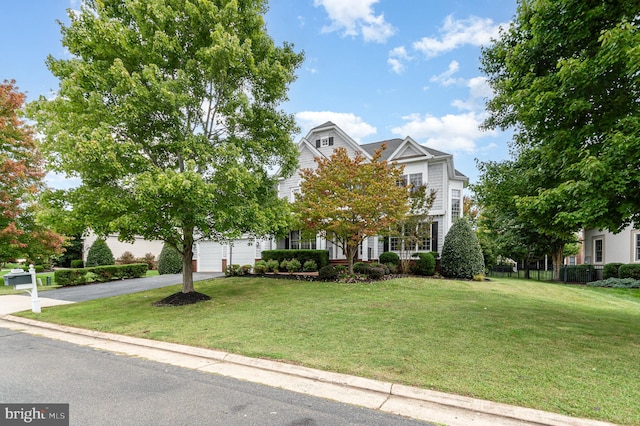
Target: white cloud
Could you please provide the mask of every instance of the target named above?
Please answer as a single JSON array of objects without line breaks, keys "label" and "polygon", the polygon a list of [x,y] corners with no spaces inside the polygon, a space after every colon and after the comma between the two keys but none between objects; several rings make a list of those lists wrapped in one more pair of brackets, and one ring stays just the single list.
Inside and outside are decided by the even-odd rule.
[{"label": "white cloud", "polygon": [[364,121],[359,117],[351,113],[344,113],[328,111],[304,111],[296,114],[296,118],[298,123],[303,130],[304,134],[312,128],[329,121],[333,122],[355,140],[359,142],[363,138],[376,133],[377,129]]},{"label": "white cloud", "polygon": [[81,185],[81,181],[80,178],[72,177],[73,178],[67,177],[63,174],[52,172],[46,174],[44,181],[49,188],[56,189],[68,189],[75,188]]},{"label": "white cloud", "polygon": [[384,14],[375,15],[372,6],[380,0],[314,0],[314,7],[323,6],[331,21],[331,25],[322,28],[322,32],[342,31],[342,35],[355,37],[361,34],[364,40],[383,43],[395,33],[396,29],[384,19]]},{"label": "white cloud", "polygon": [[404,70],[405,66],[403,61],[408,61],[412,59],[408,54],[404,46],[400,46],[393,49],[389,52],[389,57],[387,62],[391,67],[392,71],[397,74],[401,74]]},{"label": "white cloud", "polygon": [[460,78],[453,78],[452,76],[460,70],[460,66],[458,62],[454,60],[449,65],[447,71],[444,72],[438,75],[432,76],[430,79],[431,82],[434,82],[446,87],[457,84],[464,84],[465,80]]},{"label": "white cloud", "polygon": [[488,135],[492,135],[496,132],[484,132],[479,127],[484,118],[482,114],[472,112],[455,115],[451,113],[441,117],[436,117],[429,114],[422,116],[416,113],[403,117],[404,124],[391,130],[395,134],[401,137],[409,136],[425,144],[426,146],[447,152],[463,152],[472,153],[477,149],[476,140]]},{"label": "white cloud", "polygon": [[445,52],[453,50],[464,45],[469,45],[478,46],[490,44],[492,38],[497,38],[500,26],[505,24],[496,24],[489,18],[481,18],[473,16],[467,19],[459,20],[455,20],[451,14],[445,20],[440,30],[441,38],[437,38],[425,37],[420,40],[413,43],[413,48],[423,53],[428,57],[435,57]]},{"label": "white cloud", "polygon": [[485,105],[485,101],[494,95],[486,77],[479,76],[481,77],[475,77],[469,80],[465,81],[466,84],[469,89],[469,98],[465,101],[457,99],[452,102],[452,105],[461,110],[476,111],[483,110]]}]

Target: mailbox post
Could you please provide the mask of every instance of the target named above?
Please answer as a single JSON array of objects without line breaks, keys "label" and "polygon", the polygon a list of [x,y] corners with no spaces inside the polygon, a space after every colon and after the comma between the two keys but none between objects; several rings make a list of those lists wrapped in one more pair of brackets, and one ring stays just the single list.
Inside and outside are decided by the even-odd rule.
[{"label": "mailbox post", "polygon": [[[37,287],[36,272],[33,264],[31,264],[29,268],[29,272],[25,273],[21,270],[12,270],[10,274],[5,275],[5,285],[13,285],[15,290],[26,290],[30,293],[31,297],[32,312],[37,313],[41,313],[41,308],[40,301],[38,297]],[[27,281],[26,277],[30,277],[30,282]]]},{"label": "mailbox post", "polygon": [[35,268],[33,264],[30,264],[29,271],[31,276],[32,286],[31,294],[32,298],[32,312],[37,313],[41,313],[41,306],[40,301],[38,297],[37,285],[36,274]]}]

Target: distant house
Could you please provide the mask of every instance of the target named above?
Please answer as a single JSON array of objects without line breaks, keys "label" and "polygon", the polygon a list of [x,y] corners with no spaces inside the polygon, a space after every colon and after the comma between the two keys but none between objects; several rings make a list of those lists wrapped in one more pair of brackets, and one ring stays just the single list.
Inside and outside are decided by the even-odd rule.
[{"label": "distant house", "polygon": [[[124,252],[129,252],[133,254],[135,258],[142,258],[148,253],[153,254],[157,259],[159,256],[163,246],[163,242],[158,240],[146,240],[141,237],[136,237],[133,243],[118,241],[118,234],[113,234],[106,237],[105,241],[112,252],[114,257],[116,260],[122,256]],[[99,236],[92,233],[90,233],[83,238],[83,260],[86,261],[87,255],[90,248]]]},{"label": "distant house", "polygon": [[590,229],[584,231],[584,259],[585,263],[596,265],[603,265],[609,263],[640,263],[640,229],[636,229],[632,224],[617,234],[602,230]]},{"label": "distant house", "polygon": [[[462,216],[463,191],[468,181],[467,177],[455,169],[452,155],[419,144],[410,137],[400,138],[360,145],[335,124],[330,121],[314,128],[298,143],[300,168],[316,168],[315,157],[329,157],[337,147],[344,147],[350,155],[355,156],[358,151],[371,160],[375,151],[386,144],[387,148],[383,153],[382,159],[404,166],[404,177],[406,181],[417,186],[425,184],[436,191],[436,198],[430,213],[432,220],[431,237],[422,251],[441,251],[445,236],[455,219]],[[329,259],[344,259],[345,255],[339,247],[319,236],[313,240],[303,240],[298,230],[292,230],[286,239],[278,241],[277,249],[320,249],[329,251]],[[370,237],[365,240],[358,255],[359,260],[368,260],[377,259],[380,253],[387,251],[399,251],[399,238]],[[300,191],[301,176],[295,173],[292,177],[282,180],[278,187],[279,196],[294,202],[296,192]]]}]

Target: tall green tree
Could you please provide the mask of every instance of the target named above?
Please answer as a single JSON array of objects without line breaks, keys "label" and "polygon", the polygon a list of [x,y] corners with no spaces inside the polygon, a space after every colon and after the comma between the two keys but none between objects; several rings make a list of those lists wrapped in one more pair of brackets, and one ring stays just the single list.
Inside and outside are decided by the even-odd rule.
[{"label": "tall green tree", "polygon": [[314,158],[317,165],[315,169],[308,168],[301,171],[302,181],[293,208],[303,230],[314,233],[320,233],[343,249],[348,261],[349,273],[353,273],[353,263],[359,247],[365,238],[387,232],[406,216],[409,208],[409,192],[406,186],[397,184],[401,179],[403,168],[380,158],[384,148],[377,150],[370,161],[359,152],[352,159],[344,147],[336,148],[330,157]]},{"label": "tall green tree", "polygon": [[528,266],[530,262],[548,254],[552,254],[554,269],[554,277],[558,280],[563,258],[563,249],[566,243],[575,241],[575,233],[563,223],[557,223],[552,220],[557,210],[531,211],[526,203],[530,196],[536,193],[537,189],[549,182],[553,178],[537,168],[539,158],[532,150],[521,153],[517,160],[478,163],[480,174],[477,183],[473,187],[482,212],[478,221],[478,230],[483,235],[489,234],[493,240],[499,255],[523,262],[528,276]]},{"label": "tall green tree", "polygon": [[536,150],[538,157],[536,168],[549,177],[536,191],[519,200],[520,209],[545,217],[549,226],[576,230],[582,227],[605,228],[615,232],[632,222],[640,226],[640,138],[640,9],[638,1],[601,0],[520,0],[516,17],[508,29],[503,30],[494,44],[482,52],[482,66],[496,95],[488,103],[490,116],[484,125],[489,128],[515,128],[513,149],[517,156],[528,150]]},{"label": "tall green tree", "polygon": [[289,218],[285,203],[277,198],[274,169],[289,177],[297,167],[297,150],[291,137],[296,129],[294,118],[279,109],[304,57],[286,43],[277,47],[267,32],[263,18],[267,9],[266,0],[86,0],[77,14],[69,11],[70,26],[62,26],[62,42],[73,58],[48,58],[47,66],[60,81],[58,96],[52,100],[40,99],[31,106],[31,113],[46,137],[44,144],[51,169],[81,178],[81,185],[65,193],[74,213],[99,235],[117,232],[122,240],[132,240],[135,235],[162,240],[180,252],[183,260],[183,293],[194,293],[192,274],[192,246],[197,239],[229,240],[245,233],[265,236],[285,226]]}]

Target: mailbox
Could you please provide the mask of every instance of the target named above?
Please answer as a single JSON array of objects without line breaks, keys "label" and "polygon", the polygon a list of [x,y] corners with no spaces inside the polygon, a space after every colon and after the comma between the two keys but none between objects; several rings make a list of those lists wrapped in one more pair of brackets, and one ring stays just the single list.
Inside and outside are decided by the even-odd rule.
[{"label": "mailbox", "polygon": [[20,284],[32,284],[31,274],[29,272],[25,272],[21,270],[18,272],[13,270],[4,276],[4,283],[7,287],[8,285],[14,286]]}]

